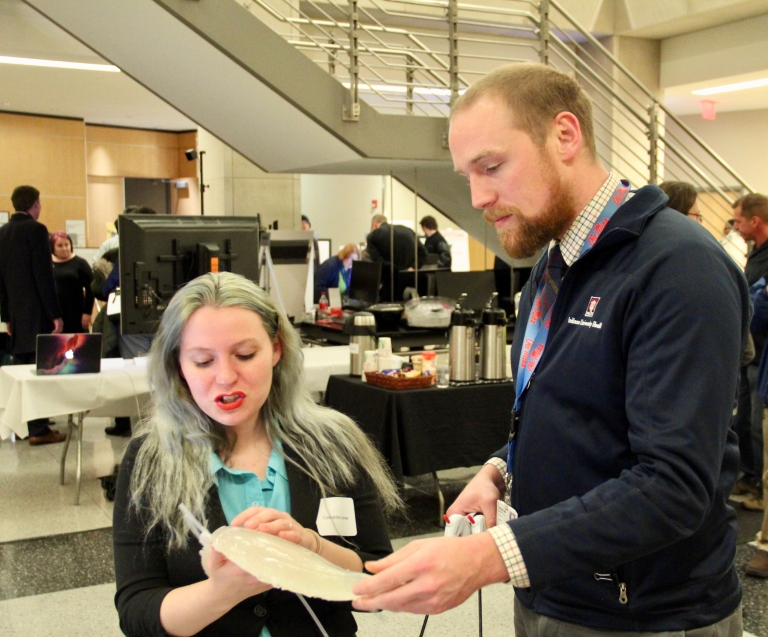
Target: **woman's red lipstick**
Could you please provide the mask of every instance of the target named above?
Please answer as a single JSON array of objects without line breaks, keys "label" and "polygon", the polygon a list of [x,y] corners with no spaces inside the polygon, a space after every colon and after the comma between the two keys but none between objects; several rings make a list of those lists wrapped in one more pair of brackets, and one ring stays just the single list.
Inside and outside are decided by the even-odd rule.
[{"label": "woman's red lipstick", "polygon": [[[223,394],[216,397],[215,402],[219,408],[225,411],[233,410],[241,406],[245,398],[245,394],[241,392],[234,392],[230,394]],[[229,399],[226,402],[225,399]]]}]

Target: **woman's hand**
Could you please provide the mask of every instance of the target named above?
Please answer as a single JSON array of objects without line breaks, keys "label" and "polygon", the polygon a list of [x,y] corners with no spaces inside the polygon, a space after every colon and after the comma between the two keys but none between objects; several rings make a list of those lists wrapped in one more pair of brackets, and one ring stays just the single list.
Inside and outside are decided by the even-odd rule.
[{"label": "woman's hand", "polygon": [[211,547],[206,553],[201,552],[204,558],[207,556],[206,571],[209,576],[210,583],[223,598],[232,601],[234,605],[248,598],[262,593],[273,587],[269,584],[265,584]]},{"label": "woman's hand", "polygon": [[168,634],[181,637],[195,635],[228,612],[240,602],[269,590],[271,586],[262,582],[239,567],[209,545],[200,552],[208,578],[193,584],[172,589],[163,599],[160,609],[160,620],[163,627]]},{"label": "woman's hand", "polygon": [[232,520],[231,526],[238,526],[277,536],[303,547],[317,553],[318,545],[317,535],[303,527],[288,514],[271,508],[253,506],[242,512]]}]

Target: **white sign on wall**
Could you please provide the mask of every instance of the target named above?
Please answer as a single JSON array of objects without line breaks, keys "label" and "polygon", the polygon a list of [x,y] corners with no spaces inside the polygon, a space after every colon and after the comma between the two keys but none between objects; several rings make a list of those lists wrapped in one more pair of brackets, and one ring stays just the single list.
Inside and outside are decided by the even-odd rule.
[{"label": "white sign on wall", "polygon": [[73,248],[82,247],[86,246],[85,220],[66,220],[65,225],[65,230],[72,240]]},{"label": "white sign on wall", "polygon": [[440,232],[451,247],[451,270],[455,272],[465,272],[470,271],[469,244],[469,237],[466,231],[448,228]]}]

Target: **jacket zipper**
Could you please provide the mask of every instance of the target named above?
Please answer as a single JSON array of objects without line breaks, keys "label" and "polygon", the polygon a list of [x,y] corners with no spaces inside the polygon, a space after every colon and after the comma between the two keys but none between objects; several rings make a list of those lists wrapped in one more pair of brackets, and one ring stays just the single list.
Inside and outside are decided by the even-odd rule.
[{"label": "jacket zipper", "polygon": [[623,605],[627,604],[628,602],[627,588],[626,583],[619,581],[619,576],[615,573],[594,573],[595,580],[600,581],[610,581],[616,584],[619,590],[619,602]]}]

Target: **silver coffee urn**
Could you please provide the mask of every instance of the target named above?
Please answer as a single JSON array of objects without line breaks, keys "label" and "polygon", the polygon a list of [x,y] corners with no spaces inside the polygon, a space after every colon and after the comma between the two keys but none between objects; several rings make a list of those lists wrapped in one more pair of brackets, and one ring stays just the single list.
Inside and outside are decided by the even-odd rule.
[{"label": "silver coffee urn", "polygon": [[503,380],[506,376],[506,312],[497,306],[498,295],[495,291],[488,301],[482,313],[482,320],[480,354],[480,378],[484,380]]},{"label": "silver coffee urn", "polygon": [[449,340],[450,380],[458,382],[475,382],[475,320],[473,310],[461,308],[462,303],[466,298],[466,294],[462,294],[451,316],[451,322]]},{"label": "silver coffee urn", "polygon": [[357,312],[348,319],[345,324],[345,332],[349,334],[350,338],[350,375],[360,377],[362,376],[365,351],[376,350],[376,325],[374,315],[368,312]]}]

